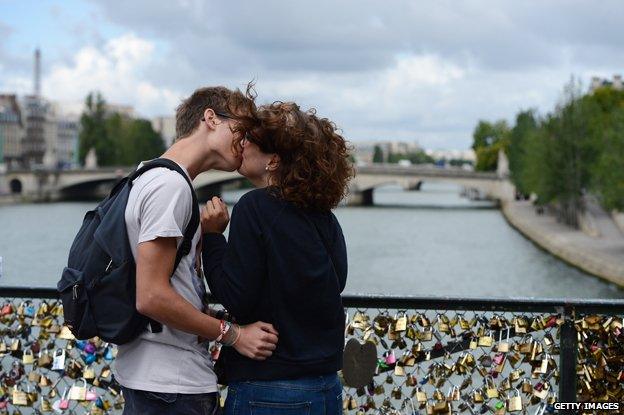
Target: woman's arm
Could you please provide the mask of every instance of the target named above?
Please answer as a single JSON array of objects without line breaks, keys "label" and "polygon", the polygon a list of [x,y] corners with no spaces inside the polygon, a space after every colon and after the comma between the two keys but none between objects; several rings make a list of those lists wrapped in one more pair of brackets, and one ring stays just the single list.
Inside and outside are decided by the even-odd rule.
[{"label": "woman's arm", "polygon": [[266,271],[265,251],[262,244],[260,228],[248,199],[244,197],[234,207],[230,224],[229,242],[222,234],[227,225],[228,220],[227,207],[223,202],[216,198],[206,204],[201,216],[203,236],[202,258],[204,271],[210,290],[217,300],[233,315],[241,321],[252,321],[251,311],[255,308]]}]

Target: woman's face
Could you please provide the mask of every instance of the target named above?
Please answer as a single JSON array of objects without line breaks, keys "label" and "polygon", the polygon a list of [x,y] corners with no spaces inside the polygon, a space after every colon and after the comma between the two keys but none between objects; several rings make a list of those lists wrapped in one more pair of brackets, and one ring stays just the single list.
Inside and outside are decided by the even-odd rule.
[{"label": "woman's face", "polygon": [[270,164],[275,155],[271,154],[263,153],[260,149],[258,145],[253,143],[246,139],[241,140],[242,152],[242,163],[238,171],[242,175],[249,179],[256,187],[264,187],[268,185],[268,180],[270,173],[266,168],[270,168]]}]

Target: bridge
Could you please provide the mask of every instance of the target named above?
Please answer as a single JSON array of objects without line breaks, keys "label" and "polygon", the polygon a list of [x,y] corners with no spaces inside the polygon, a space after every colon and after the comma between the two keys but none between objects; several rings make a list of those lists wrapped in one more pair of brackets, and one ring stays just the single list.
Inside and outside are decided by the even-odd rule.
[{"label": "bridge", "polygon": [[[349,194],[344,203],[352,205],[373,205],[373,189],[390,184],[397,184],[411,190],[418,190],[423,182],[449,182],[476,191],[490,199],[507,200],[513,198],[514,189],[505,174],[490,172],[476,172],[458,168],[442,168],[418,165],[414,166],[403,166],[388,164],[357,166],[355,178],[350,183]],[[117,181],[132,171],[130,167],[118,167],[77,170],[55,170],[13,171],[0,175],[0,189],[15,194],[21,195],[30,200],[43,201],[74,200],[95,200],[103,198]],[[204,201],[215,195],[220,195],[224,186],[245,182],[245,178],[236,172],[209,171],[201,174],[193,181],[200,201]]]}]

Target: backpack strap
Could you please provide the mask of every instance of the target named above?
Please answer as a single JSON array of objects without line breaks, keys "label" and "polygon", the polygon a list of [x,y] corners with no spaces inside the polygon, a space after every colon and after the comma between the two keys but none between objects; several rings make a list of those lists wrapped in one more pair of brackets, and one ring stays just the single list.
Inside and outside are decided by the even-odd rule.
[{"label": "backpack strap", "polygon": [[[127,183],[131,186],[133,181],[145,172],[154,168],[163,167],[177,172],[184,177],[190,187],[192,198],[192,213],[191,218],[185,229],[182,242],[178,248],[173,269],[171,276],[173,276],[183,257],[189,254],[192,246],[192,240],[199,225],[199,213],[197,196],[190,179],[178,164],[166,158],[159,158],[148,162],[134,172],[129,175]],[[157,333],[162,332],[162,324],[154,320],[150,319],[150,325],[152,333]]]}]

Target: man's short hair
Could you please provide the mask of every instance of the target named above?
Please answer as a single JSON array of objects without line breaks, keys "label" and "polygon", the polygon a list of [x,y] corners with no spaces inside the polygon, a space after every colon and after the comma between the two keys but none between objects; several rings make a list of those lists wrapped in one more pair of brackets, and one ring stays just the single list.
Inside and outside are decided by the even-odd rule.
[{"label": "man's short hair", "polygon": [[176,108],[176,141],[183,138],[190,136],[199,126],[200,121],[206,109],[210,108],[217,112],[224,113],[228,113],[228,104],[233,94],[238,93],[221,86],[207,87],[196,89],[191,96],[183,100],[180,105]]}]

